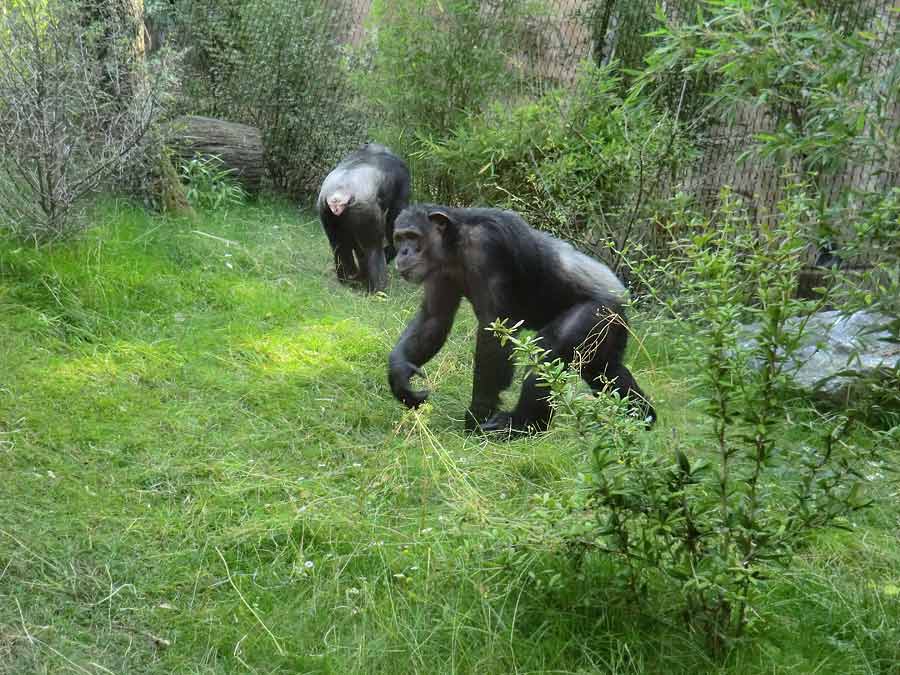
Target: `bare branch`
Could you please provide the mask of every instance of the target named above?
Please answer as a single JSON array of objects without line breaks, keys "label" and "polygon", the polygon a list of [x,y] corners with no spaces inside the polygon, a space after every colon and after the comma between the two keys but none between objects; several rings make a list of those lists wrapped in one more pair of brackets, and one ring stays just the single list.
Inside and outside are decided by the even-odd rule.
[{"label": "bare branch", "polygon": [[157,81],[147,78],[136,35],[141,23],[116,6],[72,0],[20,0],[15,11],[0,14],[0,113],[0,192],[5,202],[0,210],[0,225],[25,238],[44,240],[63,236],[79,227],[72,219],[78,201],[99,188],[129,163],[160,115],[162,107],[159,88],[165,77]]}]

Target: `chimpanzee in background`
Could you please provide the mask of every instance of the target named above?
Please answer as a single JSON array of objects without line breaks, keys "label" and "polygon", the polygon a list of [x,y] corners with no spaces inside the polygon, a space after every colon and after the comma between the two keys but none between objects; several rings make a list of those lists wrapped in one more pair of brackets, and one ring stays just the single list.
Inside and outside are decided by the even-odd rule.
[{"label": "chimpanzee in background", "polygon": [[383,290],[387,283],[386,263],[393,259],[395,252],[392,241],[394,220],[408,204],[410,192],[410,174],[406,163],[385,146],[369,142],[343,159],[326,177],[321,188],[317,204],[321,220],[333,252],[337,276],[340,281],[358,280],[366,282],[369,293]]},{"label": "chimpanzee in background", "polygon": [[466,415],[466,428],[487,431],[545,429],[550,418],[551,408],[533,373],[525,379],[516,408],[510,412],[498,411],[500,393],[511,384],[513,373],[509,344],[505,347],[486,329],[496,318],[507,318],[539,333],[542,348],[550,350],[549,359],[572,361],[577,348],[582,377],[595,390],[609,384],[624,397],[629,397],[634,409],[651,424],[656,418],[655,412],[623,362],[628,333],[621,308],[627,292],[609,267],[583,254],[569,244],[534,229],[514,212],[487,208],[452,208],[430,205],[415,205],[403,211],[395,222],[396,268],[404,279],[424,286],[424,298],[419,312],[403,332],[389,357],[389,382],[394,396],[408,407],[418,407],[430,392],[410,389],[410,378],[443,347],[463,295],[471,302],[478,321],[472,400]]}]

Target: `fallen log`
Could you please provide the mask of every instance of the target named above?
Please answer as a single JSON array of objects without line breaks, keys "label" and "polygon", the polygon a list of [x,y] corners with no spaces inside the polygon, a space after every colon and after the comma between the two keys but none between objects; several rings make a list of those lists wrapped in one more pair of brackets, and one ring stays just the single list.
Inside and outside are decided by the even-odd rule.
[{"label": "fallen log", "polygon": [[188,161],[197,155],[214,155],[219,157],[225,167],[234,170],[234,176],[249,193],[258,193],[265,170],[264,152],[261,132],[255,127],[214,118],[195,116],[182,116],[175,119],[172,126],[170,145],[177,158]]}]

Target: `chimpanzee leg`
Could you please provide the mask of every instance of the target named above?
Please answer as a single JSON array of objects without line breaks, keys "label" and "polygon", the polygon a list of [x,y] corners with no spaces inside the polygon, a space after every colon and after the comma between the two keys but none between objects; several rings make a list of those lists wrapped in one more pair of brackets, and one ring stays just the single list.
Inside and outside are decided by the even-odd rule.
[{"label": "chimpanzee leg", "polygon": [[470,431],[475,429],[486,420],[490,419],[496,412],[499,404],[500,393],[511,384],[514,368],[509,358],[512,345],[501,346],[499,339],[488,331],[484,325],[479,324],[477,331],[473,379],[472,401],[466,412],[465,428]]},{"label": "chimpanzee leg", "polygon": [[385,236],[386,244],[384,248],[384,253],[387,264],[390,264],[396,256],[396,249],[393,242],[394,223],[397,213],[392,213],[389,211],[385,219]]},{"label": "chimpanzee leg", "polygon": [[649,400],[639,386],[629,369],[622,363],[627,337],[627,329],[621,316],[609,319],[616,322],[616,326],[610,325],[608,335],[613,339],[606,339],[603,334],[604,329],[602,325],[590,334],[585,342],[577,350],[578,354],[577,358],[581,363],[581,375],[594,391],[601,391],[611,386],[622,398],[629,399],[632,409],[651,425],[656,421],[656,413]]},{"label": "chimpanzee leg", "polygon": [[398,213],[389,209],[384,211],[382,221],[384,224],[384,246],[383,250],[387,265],[396,257],[396,250],[393,242],[394,222]]},{"label": "chimpanzee leg", "polygon": [[387,272],[384,252],[380,246],[367,249],[364,254],[365,258],[363,264],[365,268],[368,292],[372,293],[384,290],[387,285]]},{"label": "chimpanzee leg", "polygon": [[348,236],[339,226],[329,222],[324,224],[324,228],[328,237],[333,253],[336,273],[339,280],[345,282],[356,278],[358,274],[358,269],[353,256],[353,244],[352,237]]},{"label": "chimpanzee leg", "polygon": [[[577,358],[583,376],[593,387],[597,376],[614,373],[621,377],[621,384],[614,385],[625,395],[630,391],[640,392],[629,372],[621,364],[627,340],[627,330],[623,316],[599,302],[592,301],[576,305],[563,313],[539,331],[540,345],[549,351],[548,360],[560,358],[568,363]],[[551,410],[546,391],[534,374],[524,380],[518,403],[512,412],[498,414],[481,428],[488,431],[509,428],[524,430],[531,426],[539,430],[545,429],[549,421]]]},{"label": "chimpanzee leg", "polygon": [[393,205],[388,208],[385,217],[385,236],[386,240],[385,253],[386,260],[388,264],[396,257],[396,250],[393,242],[394,228],[395,221],[400,212],[408,206],[408,189],[404,194],[400,195]]}]

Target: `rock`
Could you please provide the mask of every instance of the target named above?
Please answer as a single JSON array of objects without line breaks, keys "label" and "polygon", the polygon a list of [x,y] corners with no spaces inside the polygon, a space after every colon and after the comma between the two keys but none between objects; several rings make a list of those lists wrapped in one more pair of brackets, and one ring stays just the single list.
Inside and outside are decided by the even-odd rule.
[{"label": "rock", "polygon": [[[834,400],[845,400],[858,383],[858,376],[840,373],[851,370],[858,375],[872,375],[883,369],[892,369],[900,365],[900,344],[893,342],[890,331],[880,328],[888,325],[890,318],[878,313],[862,311],[846,314],[834,310],[820,312],[812,316],[806,326],[799,344],[785,368],[786,373],[798,388],[818,396]],[[755,341],[751,336],[740,341],[741,349],[753,348]],[[748,335],[755,335],[759,330],[758,324],[747,327]],[[793,319],[788,322],[788,330],[796,329],[799,319]]]}]

